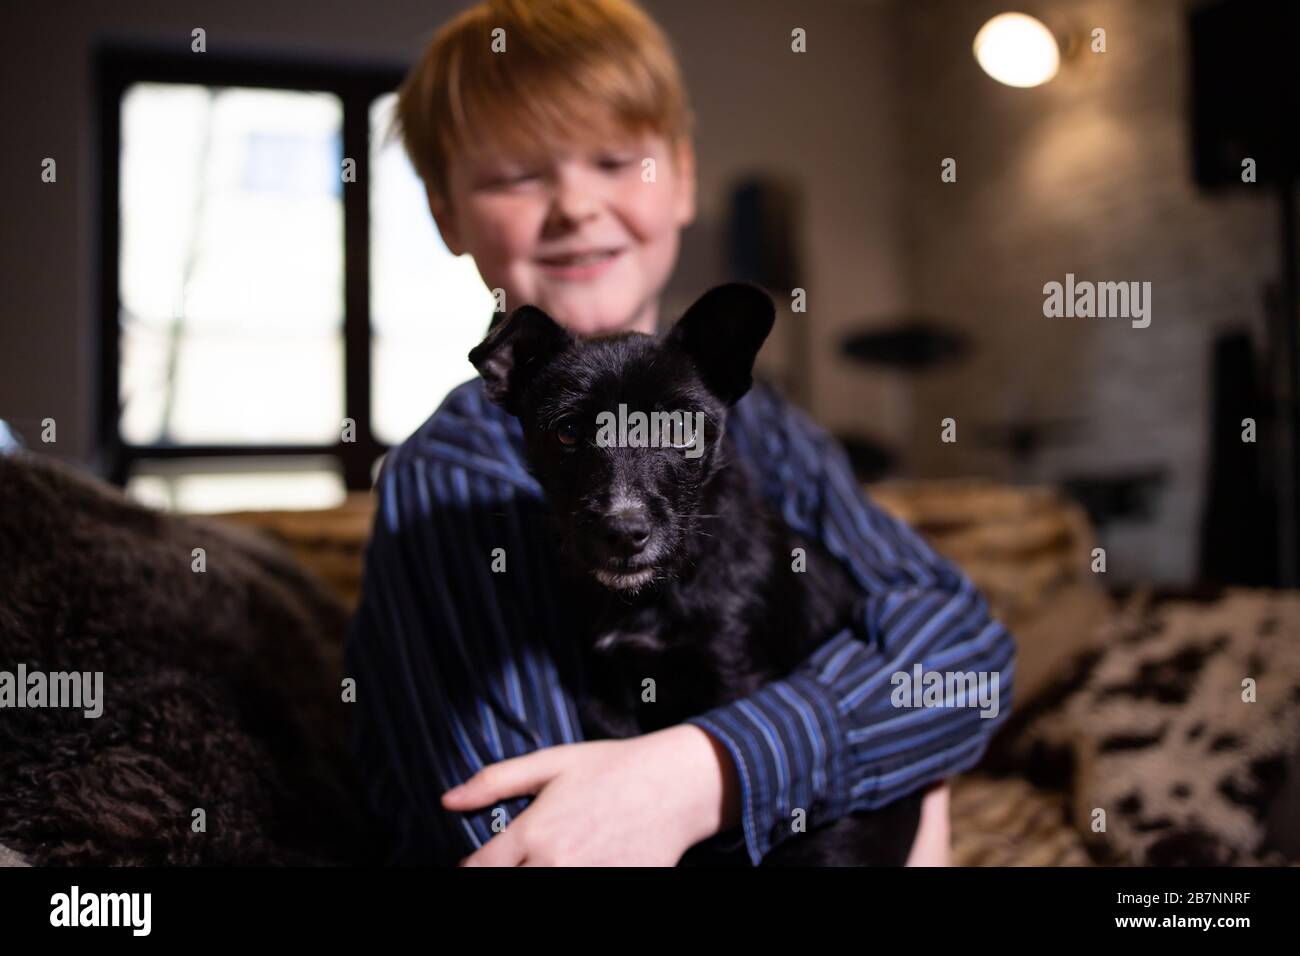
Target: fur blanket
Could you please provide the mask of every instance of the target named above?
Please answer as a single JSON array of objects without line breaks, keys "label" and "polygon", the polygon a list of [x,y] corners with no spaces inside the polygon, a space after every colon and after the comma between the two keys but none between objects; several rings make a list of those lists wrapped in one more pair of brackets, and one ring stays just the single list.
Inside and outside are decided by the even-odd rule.
[{"label": "fur blanket", "polygon": [[[88,719],[80,708],[3,708],[0,718],[0,844],[35,864],[103,865],[366,862],[366,836],[347,756],[348,713],[341,691],[346,610],[277,546],[257,535],[205,521],[163,515],[134,505],[111,487],[41,456],[0,457],[0,672],[103,672],[102,716]],[[195,571],[195,548],[203,548],[206,571]]]},{"label": "fur blanket", "polygon": [[1300,813],[1296,774],[1300,735],[1300,592],[1230,590],[1217,594],[1158,600],[1140,591],[1105,630],[1099,647],[1078,655],[1062,679],[1017,710],[1001,731],[983,767],[1027,778],[1039,786],[1064,793],[1068,817],[1095,861],[1106,864],[1163,865],[1281,864],[1300,858],[1295,829]]}]

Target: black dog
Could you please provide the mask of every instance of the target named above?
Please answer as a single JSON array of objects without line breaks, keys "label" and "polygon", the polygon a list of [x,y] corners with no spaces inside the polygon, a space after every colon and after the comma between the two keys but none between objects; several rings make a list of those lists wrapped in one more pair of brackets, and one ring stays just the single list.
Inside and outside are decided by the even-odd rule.
[{"label": "black dog", "polygon": [[[539,309],[526,305],[515,310],[468,356],[485,380],[488,397],[522,420],[528,462],[558,522],[578,606],[590,609],[591,631],[583,645],[587,685],[580,702],[584,731],[591,738],[632,736],[671,726],[720,704],[742,698],[788,672],[849,621],[859,595],[846,571],[817,545],[794,534],[762,499],[724,434],[728,409],[750,389],[753,362],[774,321],[773,301],[757,287],[731,283],[706,292],[663,339],[635,333],[578,341]],[[792,836],[773,849],[762,862],[819,865],[902,865],[917,830],[921,796],[914,795],[875,812],[851,814],[828,826]],[[699,845],[683,857],[683,864],[748,864],[743,850],[729,855]],[[679,413],[657,419],[658,428],[618,430],[639,412]],[[803,547],[808,563],[803,574],[792,570],[792,552]],[[642,702],[647,678],[654,680],[654,700]]]}]

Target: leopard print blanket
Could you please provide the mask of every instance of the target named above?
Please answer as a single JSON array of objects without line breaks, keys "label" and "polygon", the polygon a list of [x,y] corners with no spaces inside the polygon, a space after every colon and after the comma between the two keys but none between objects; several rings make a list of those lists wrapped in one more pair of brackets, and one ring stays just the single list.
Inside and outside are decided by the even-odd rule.
[{"label": "leopard print blanket", "polygon": [[[1050,792],[1060,794],[1065,817],[1094,862],[1113,865],[1269,865],[1298,859],[1295,826],[1300,817],[1297,765],[1300,739],[1300,593],[1231,589],[1209,597],[1168,599],[1143,590],[1132,595],[1093,648],[1075,658],[1067,674],[1019,709],[992,747],[981,771],[1036,785],[1016,799],[1051,803]],[[1053,862],[1078,862],[1066,840]],[[965,791],[991,786],[988,777],[964,782]],[[961,836],[962,823],[954,818],[954,835]]]}]

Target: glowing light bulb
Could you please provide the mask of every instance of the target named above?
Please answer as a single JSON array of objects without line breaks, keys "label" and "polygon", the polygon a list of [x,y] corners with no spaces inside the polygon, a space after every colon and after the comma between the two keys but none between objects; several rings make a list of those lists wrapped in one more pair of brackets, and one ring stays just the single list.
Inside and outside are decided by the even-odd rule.
[{"label": "glowing light bulb", "polygon": [[982,69],[995,80],[1010,86],[1026,88],[1041,85],[1054,77],[1059,69],[1060,55],[1056,39],[1044,24],[1035,18],[1019,13],[1004,13],[990,19],[977,33],[973,46],[974,54]]}]

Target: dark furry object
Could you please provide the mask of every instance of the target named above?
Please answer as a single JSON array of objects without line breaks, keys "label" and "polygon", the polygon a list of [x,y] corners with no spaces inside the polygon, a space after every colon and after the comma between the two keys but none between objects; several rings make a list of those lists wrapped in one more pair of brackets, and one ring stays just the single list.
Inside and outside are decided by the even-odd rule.
[{"label": "dark furry object", "polygon": [[[580,342],[535,307],[519,308],[470,354],[492,399],[521,419],[529,463],[557,519],[572,578],[571,606],[590,609],[581,643],[589,682],[578,702],[588,737],[627,737],[670,726],[718,705],[743,698],[791,671],[824,640],[849,623],[859,594],[846,570],[817,545],[795,535],[763,500],[725,435],[726,412],[750,389],[753,360],[774,322],[774,303],[757,287],[738,284],[716,287],[693,305],[663,340],[635,332]],[[789,837],[766,856],[764,864],[847,865],[903,865],[919,823],[920,793],[878,810],[851,814],[826,827]],[[638,414],[685,412],[694,427],[682,427],[676,445],[607,442],[599,430],[601,420],[621,408]],[[683,863],[749,864],[744,851],[714,853],[702,845],[686,855]],[[804,574],[791,571],[791,554],[802,547],[809,562]],[[640,699],[646,677],[655,678],[657,699],[649,706]]]},{"label": "dark furry object", "polygon": [[[88,719],[80,709],[0,708],[0,842],[35,864],[276,864],[365,862],[368,844],[347,756],[347,705],[342,700],[344,609],[277,546],[261,537],[210,522],[163,515],[129,503],[116,489],[43,457],[0,457],[0,671],[103,671],[103,713]],[[192,571],[194,548],[205,549],[206,572]],[[195,808],[206,813],[206,832],[192,832]]]}]

